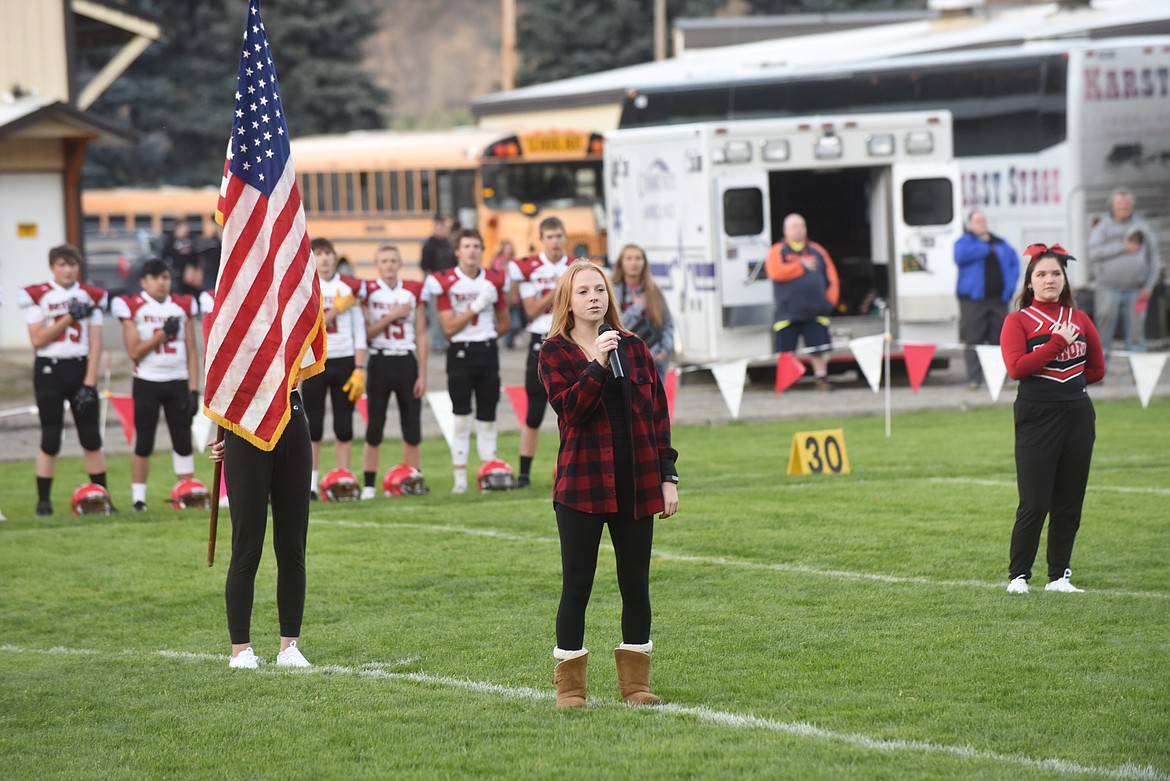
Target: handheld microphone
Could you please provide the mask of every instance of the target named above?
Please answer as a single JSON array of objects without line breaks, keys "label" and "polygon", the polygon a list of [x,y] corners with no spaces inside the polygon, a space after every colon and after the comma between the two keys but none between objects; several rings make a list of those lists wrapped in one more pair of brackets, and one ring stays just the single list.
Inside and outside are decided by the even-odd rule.
[{"label": "handheld microphone", "polygon": [[[614,350],[609,353],[609,365],[615,378],[620,379],[624,377],[625,373],[619,356],[620,343]],[[610,325],[602,323],[597,331],[599,335],[607,332],[616,330]]]}]

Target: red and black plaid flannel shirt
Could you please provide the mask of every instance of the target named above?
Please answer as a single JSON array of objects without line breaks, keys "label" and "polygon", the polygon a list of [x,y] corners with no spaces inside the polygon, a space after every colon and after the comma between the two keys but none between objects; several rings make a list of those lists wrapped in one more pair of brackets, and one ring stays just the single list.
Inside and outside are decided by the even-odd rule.
[{"label": "red and black plaid flannel shirt", "polygon": [[[602,401],[602,390],[606,382],[615,382],[610,369],[588,359],[575,343],[561,336],[544,340],[539,355],[539,373],[552,407],[557,414],[561,440],[553,496],[554,502],[588,513],[617,513],[617,503],[611,425]],[[677,475],[675,464],[678,454],[671,446],[670,425],[665,393],[650,352],[642,340],[624,331],[620,347],[630,388],[631,408],[630,450],[634,465],[635,517],[641,518],[663,512],[662,483]]]}]

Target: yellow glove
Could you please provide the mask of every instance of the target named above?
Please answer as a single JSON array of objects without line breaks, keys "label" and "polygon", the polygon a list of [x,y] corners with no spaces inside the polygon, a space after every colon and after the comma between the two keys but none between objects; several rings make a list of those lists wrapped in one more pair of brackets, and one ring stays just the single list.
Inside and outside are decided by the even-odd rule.
[{"label": "yellow glove", "polygon": [[342,388],[343,392],[347,392],[350,401],[356,401],[365,391],[365,373],[364,369],[356,368]]},{"label": "yellow glove", "polygon": [[338,314],[346,312],[355,304],[356,298],[352,292],[345,292],[334,295],[332,307]]}]

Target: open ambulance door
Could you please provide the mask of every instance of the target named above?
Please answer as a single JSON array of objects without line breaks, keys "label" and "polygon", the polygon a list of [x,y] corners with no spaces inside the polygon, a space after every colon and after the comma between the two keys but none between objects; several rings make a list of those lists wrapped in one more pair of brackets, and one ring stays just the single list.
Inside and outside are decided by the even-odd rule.
[{"label": "open ambulance door", "polygon": [[[713,324],[715,333],[723,335],[723,343],[718,346],[720,359],[757,358],[772,351],[771,329],[773,309],[772,285],[765,272],[765,261],[773,242],[767,171],[749,171],[721,172],[715,177],[716,257],[710,270],[695,269],[690,283],[706,282],[717,288],[720,302],[719,322]],[[702,275],[709,272],[710,280],[703,280]]]}]

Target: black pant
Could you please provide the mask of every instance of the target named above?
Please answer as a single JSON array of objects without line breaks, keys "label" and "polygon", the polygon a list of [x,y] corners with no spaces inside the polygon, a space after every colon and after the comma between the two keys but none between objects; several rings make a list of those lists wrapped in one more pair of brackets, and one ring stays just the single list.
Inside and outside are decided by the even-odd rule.
[{"label": "black pant", "polygon": [[309,507],[309,492],[312,452],[308,429],[299,395],[293,394],[293,415],[272,452],[264,451],[230,432],[225,434],[224,472],[228,475],[227,485],[232,525],[232,553],[225,588],[229,634],[233,644],[249,643],[255,578],[263,550],[270,496],[273,516],[273,546],[277,561],[277,601],[281,637],[299,637],[303,617],[306,586],[305,554]]},{"label": "black pant", "polygon": [[1017,399],[1014,406],[1015,424],[1015,448],[1019,501],[1011,542],[1009,575],[1012,579],[1022,575],[1030,579],[1045,518],[1049,517],[1047,560],[1049,581],[1060,578],[1069,565],[1076,535],[1079,527],[1095,437],[1095,412],[1091,401],[1086,397],[1080,400],[1063,402],[1040,402]]},{"label": "black pant", "polygon": [[964,355],[967,379],[969,383],[983,383],[984,376],[974,345],[998,345],[1003,324],[1008,312],[1008,304],[999,299],[977,301],[969,299],[960,298],[960,316],[959,327],[960,337],[965,344]]},{"label": "black pant", "polygon": [[87,359],[81,358],[60,359],[37,357],[34,363],[34,387],[41,427],[41,450],[48,455],[55,456],[60,452],[64,421],[64,403],[69,402],[83,450],[96,451],[102,449],[102,438],[99,426],[99,404],[94,404],[84,413],[79,415],[73,401],[73,396],[83,385],[87,367]]},{"label": "black pant", "polygon": [[355,368],[355,356],[327,358],[323,372],[305,380],[299,388],[303,397],[312,442],[321,442],[324,432],[325,399],[328,393],[332,404],[334,436],[337,442],[350,442],[353,438],[353,414],[356,404],[342,388],[350,378]]},{"label": "black pant", "polygon": [[586,609],[590,596],[598,561],[598,552],[603,526],[608,524],[616,558],[618,583],[622,601],[621,625],[623,642],[631,644],[644,644],[650,640],[651,610],[649,594],[649,568],[653,535],[653,516],[637,519],[616,514],[589,514],[556,503],[555,509],[560,540],[563,572],[562,594],[556,620],[557,647],[566,650],[580,650],[583,646]]},{"label": "black pant", "polygon": [[474,394],[476,420],[488,422],[495,421],[500,393],[499,360],[496,339],[479,342],[452,342],[447,350],[448,391],[455,415],[469,415],[472,411],[472,398]]},{"label": "black pant", "polygon": [[135,377],[133,381],[132,392],[136,438],[134,454],[141,457],[149,457],[154,451],[160,406],[164,412],[172,443],[173,452],[181,456],[189,456],[193,453],[191,427],[193,415],[190,405],[191,395],[188,380],[158,381],[145,380]]},{"label": "black pant", "polygon": [[541,426],[548,403],[547,392],[539,377],[538,371],[540,347],[545,337],[535,334],[530,334],[530,347],[527,362],[525,384],[527,400],[527,408],[525,425],[530,428],[536,429]]},{"label": "black pant", "polygon": [[383,439],[389,399],[393,394],[397,401],[403,442],[410,445],[418,445],[421,441],[421,411],[422,401],[413,397],[414,385],[418,377],[418,363],[414,352],[403,356],[371,355],[369,362],[367,393],[368,422],[365,441],[372,446],[380,445]]}]

